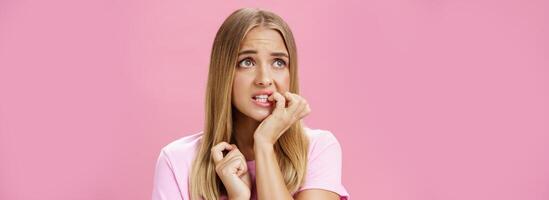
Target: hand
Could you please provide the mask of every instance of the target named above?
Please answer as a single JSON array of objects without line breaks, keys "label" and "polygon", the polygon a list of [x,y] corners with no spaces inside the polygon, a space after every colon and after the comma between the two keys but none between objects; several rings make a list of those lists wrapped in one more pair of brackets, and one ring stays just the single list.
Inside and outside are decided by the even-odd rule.
[{"label": "hand", "polygon": [[[311,111],[309,105],[305,99],[298,95],[289,92],[285,92],[284,96],[277,92],[274,92],[270,97],[269,95],[268,101],[276,101],[275,107],[271,115],[270,115],[259,125],[254,134],[254,139],[255,143],[259,143],[273,145],[280,137],[289,127],[303,118],[308,115]],[[286,100],[288,103],[288,107],[286,107]]]},{"label": "hand", "polygon": [[[229,144],[226,142],[221,142],[211,148],[211,155],[214,161],[216,173],[220,178],[224,185],[227,191],[229,199],[250,199],[251,193],[251,179],[249,175],[245,158],[242,153],[238,150],[237,146],[233,144]],[[223,158],[223,150],[229,150],[229,153]]]}]

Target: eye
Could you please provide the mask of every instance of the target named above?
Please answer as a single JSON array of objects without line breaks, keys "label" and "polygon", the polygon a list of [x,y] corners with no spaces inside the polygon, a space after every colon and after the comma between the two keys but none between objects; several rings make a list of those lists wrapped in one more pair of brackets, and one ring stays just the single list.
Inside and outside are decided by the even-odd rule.
[{"label": "eye", "polygon": [[242,60],[241,60],[238,65],[240,66],[238,67],[249,68],[253,66],[253,62],[250,58],[246,58]]},{"label": "eye", "polygon": [[280,59],[276,59],[273,64],[274,64],[274,66],[278,68],[282,68],[286,66],[286,62],[284,60]]}]

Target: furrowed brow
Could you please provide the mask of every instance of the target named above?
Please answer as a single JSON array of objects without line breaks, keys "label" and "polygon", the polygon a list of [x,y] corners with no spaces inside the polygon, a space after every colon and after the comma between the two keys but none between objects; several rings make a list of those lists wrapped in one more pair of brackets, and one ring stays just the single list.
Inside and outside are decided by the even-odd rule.
[{"label": "furrowed brow", "polygon": [[270,56],[283,57],[289,58],[289,57],[286,53],[282,52],[274,52],[270,54],[272,55]]},{"label": "furrowed brow", "polygon": [[240,51],[242,52],[238,53],[238,56],[245,54],[257,54],[257,51],[253,50],[243,50],[245,51]]}]

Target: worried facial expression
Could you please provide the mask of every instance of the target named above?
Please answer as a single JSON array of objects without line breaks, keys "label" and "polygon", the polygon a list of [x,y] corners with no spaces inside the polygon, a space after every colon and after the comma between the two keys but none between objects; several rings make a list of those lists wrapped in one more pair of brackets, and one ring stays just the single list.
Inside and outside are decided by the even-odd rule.
[{"label": "worried facial expression", "polygon": [[289,66],[289,55],[282,37],[276,30],[260,27],[256,27],[249,31],[242,42],[240,47],[233,85],[232,99],[233,105],[237,110],[237,114],[242,114],[257,121],[261,121],[270,115],[275,106],[275,102],[270,102],[266,99],[274,92],[284,93],[289,90],[290,79]]}]

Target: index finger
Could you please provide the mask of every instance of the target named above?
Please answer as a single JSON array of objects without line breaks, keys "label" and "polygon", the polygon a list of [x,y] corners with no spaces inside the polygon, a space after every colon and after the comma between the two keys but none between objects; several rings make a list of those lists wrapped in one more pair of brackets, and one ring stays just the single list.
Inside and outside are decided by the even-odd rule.
[{"label": "index finger", "polygon": [[293,104],[294,106],[297,100],[295,96],[296,96],[298,95],[290,92],[286,92],[283,94],[286,99],[286,100],[288,103],[288,107],[294,107]]},{"label": "index finger", "polygon": [[274,109],[277,110],[284,109],[286,105],[286,99],[280,94],[281,93],[275,92],[269,97],[269,100],[274,101],[276,101],[276,104]]},{"label": "index finger", "polygon": [[226,142],[221,142],[211,148],[211,155],[214,162],[216,164],[223,159],[223,151],[226,150],[233,150],[231,149],[235,148]]}]

